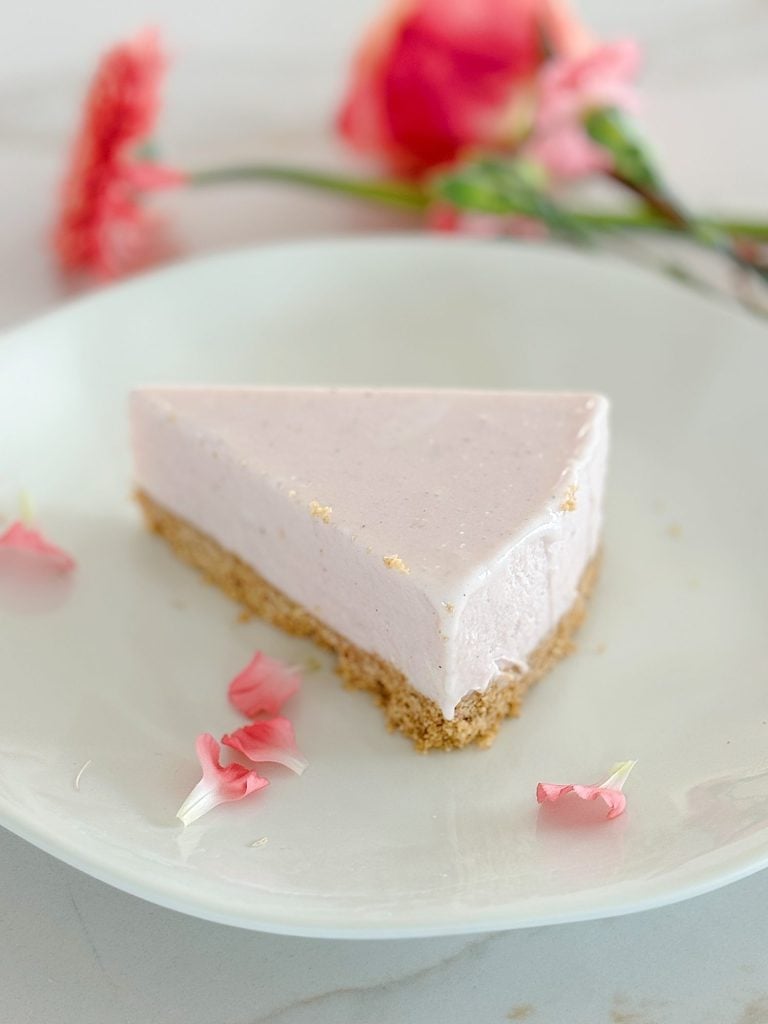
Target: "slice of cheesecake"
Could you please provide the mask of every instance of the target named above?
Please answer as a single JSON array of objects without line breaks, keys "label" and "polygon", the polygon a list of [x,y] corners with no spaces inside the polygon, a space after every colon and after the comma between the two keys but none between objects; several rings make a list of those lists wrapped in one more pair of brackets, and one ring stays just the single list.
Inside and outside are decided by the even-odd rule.
[{"label": "slice of cheesecake", "polygon": [[338,654],[340,675],[352,686],[373,692],[391,724],[410,736],[420,749],[491,742],[503,717],[517,714],[524,691],[569,651],[597,570],[608,436],[606,399],[590,394],[485,391],[179,387],[141,389],[132,395],[131,412],[137,492],[150,528],[167,539],[178,555],[251,610],[293,634],[309,636]]}]

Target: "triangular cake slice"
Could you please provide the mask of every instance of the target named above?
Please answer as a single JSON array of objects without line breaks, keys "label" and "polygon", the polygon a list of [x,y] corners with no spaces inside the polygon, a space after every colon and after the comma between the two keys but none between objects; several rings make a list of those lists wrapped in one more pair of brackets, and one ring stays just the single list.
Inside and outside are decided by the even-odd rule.
[{"label": "triangular cake slice", "polygon": [[493,391],[179,387],[142,389],[133,394],[131,407],[136,487],[150,527],[168,540],[177,553],[257,614],[295,634],[309,636],[338,653],[340,673],[351,685],[373,691],[392,725],[412,737],[419,747],[458,747],[475,740],[487,745],[505,716],[517,713],[524,691],[568,651],[593,580],[599,544],[608,435],[606,399],[594,394]]}]

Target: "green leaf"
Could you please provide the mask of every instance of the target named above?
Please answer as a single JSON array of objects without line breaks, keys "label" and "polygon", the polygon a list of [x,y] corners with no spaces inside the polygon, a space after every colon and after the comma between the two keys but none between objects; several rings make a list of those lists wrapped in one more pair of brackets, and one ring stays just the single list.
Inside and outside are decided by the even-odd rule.
[{"label": "green leaf", "polygon": [[591,139],[601,147],[609,152],[613,158],[615,170],[618,175],[640,188],[651,191],[661,191],[662,183],[648,148],[630,120],[617,108],[599,108],[591,111],[585,117],[584,126]]},{"label": "green leaf", "polygon": [[583,243],[590,241],[591,233],[578,219],[556,203],[546,192],[547,177],[540,165],[524,160],[508,160],[489,158],[463,165],[434,179],[432,185],[433,194],[460,210],[496,215],[518,215],[532,218],[543,223],[553,232]]}]

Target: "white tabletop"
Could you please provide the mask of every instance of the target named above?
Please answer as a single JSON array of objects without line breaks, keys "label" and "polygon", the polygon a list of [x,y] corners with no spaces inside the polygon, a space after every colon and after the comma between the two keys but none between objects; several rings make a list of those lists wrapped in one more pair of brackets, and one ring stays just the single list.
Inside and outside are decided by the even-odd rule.
[{"label": "white tabletop", "polygon": [[[172,913],[110,889],[0,830],[0,1024],[257,1024],[340,1024],[527,1020],[534,1024],[763,1024],[768,1021],[768,962],[765,955],[768,872],[697,900],[628,918],[487,936],[364,943],[295,939],[242,932]],[[14,324],[53,306],[69,294],[50,265],[44,243],[54,191],[89,63],[104,44],[148,22],[161,26],[175,56],[161,132],[169,157],[186,165],[222,164],[239,159],[300,159],[330,166],[342,159],[328,129],[346,54],[377,2],[373,0],[230,0],[224,5],[195,0],[138,0],[119,11],[96,0],[24,0],[4,22],[0,90],[0,325]],[[583,0],[581,7],[598,31],[635,34],[646,45],[646,120],[671,178],[692,204],[767,214],[765,178],[768,140],[763,128],[768,101],[768,7],[760,0],[651,0],[630,6],[607,0]],[[397,227],[391,214],[278,188],[232,187],[164,198],[184,256],[260,240]]]}]

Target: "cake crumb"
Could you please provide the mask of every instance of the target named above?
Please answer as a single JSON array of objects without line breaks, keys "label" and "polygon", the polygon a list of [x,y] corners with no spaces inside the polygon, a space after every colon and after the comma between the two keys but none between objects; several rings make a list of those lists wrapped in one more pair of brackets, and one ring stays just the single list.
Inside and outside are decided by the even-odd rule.
[{"label": "cake crumb", "polygon": [[332,507],[328,506],[324,506],[315,500],[310,503],[309,508],[311,515],[322,520],[326,524],[330,523],[332,511]]},{"label": "cake crumb", "polygon": [[448,614],[453,614],[455,607],[453,603],[449,602],[442,602],[442,603],[446,610]]},{"label": "cake crumb", "polygon": [[597,655],[601,655],[605,653],[607,649],[607,643],[602,642],[595,645],[593,649],[593,653]]},{"label": "cake crumb", "polygon": [[322,669],[323,665],[319,658],[314,655],[310,655],[304,660],[303,664],[304,672],[310,674],[318,671]]},{"label": "cake crumb", "polygon": [[251,621],[255,618],[255,614],[247,608],[244,608],[240,610],[236,620],[237,622],[242,624],[247,623]]},{"label": "cake crumb", "polygon": [[519,1021],[528,1019],[534,1013],[534,1007],[528,1003],[526,1004],[521,1004],[512,1008],[507,1015],[507,1019],[511,1021]]},{"label": "cake crumb", "polygon": [[407,574],[411,573],[409,568],[399,555],[395,554],[394,555],[384,556],[383,561],[386,567]]},{"label": "cake crumb", "polygon": [[679,539],[682,535],[682,526],[678,523],[671,523],[667,529],[667,535],[672,539]]},{"label": "cake crumb", "polygon": [[577,507],[576,498],[578,487],[578,483],[571,483],[566,490],[563,501],[560,506],[560,510],[563,512],[571,512],[575,511]]},{"label": "cake crumb", "polygon": [[289,498],[294,498],[297,496],[297,492],[295,489],[291,489],[287,492]]}]

